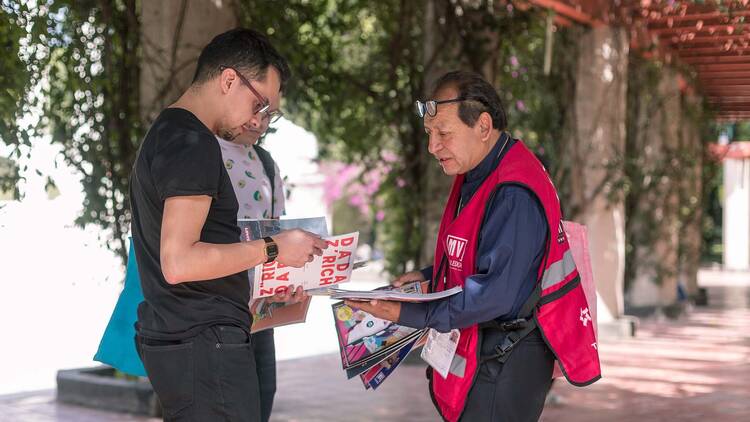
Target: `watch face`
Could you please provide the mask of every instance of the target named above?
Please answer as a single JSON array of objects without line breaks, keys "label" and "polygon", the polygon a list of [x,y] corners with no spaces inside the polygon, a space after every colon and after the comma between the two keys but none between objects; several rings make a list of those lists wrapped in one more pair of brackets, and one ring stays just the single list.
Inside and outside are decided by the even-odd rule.
[{"label": "watch face", "polygon": [[278,247],[275,243],[271,243],[266,245],[266,252],[269,257],[276,257],[278,254]]}]

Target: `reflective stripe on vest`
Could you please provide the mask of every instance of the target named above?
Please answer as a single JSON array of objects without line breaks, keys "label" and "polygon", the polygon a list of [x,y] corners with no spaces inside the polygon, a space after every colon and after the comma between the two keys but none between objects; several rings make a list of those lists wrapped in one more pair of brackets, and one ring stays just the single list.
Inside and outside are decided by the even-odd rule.
[{"label": "reflective stripe on vest", "polygon": [[551,264],[544,273],[542,280],[542,290],[546,290],[554,286],[567,280],[571,274],[577,271],[572,255],[571,251],[567,250],[563,255],[562,259]]}]

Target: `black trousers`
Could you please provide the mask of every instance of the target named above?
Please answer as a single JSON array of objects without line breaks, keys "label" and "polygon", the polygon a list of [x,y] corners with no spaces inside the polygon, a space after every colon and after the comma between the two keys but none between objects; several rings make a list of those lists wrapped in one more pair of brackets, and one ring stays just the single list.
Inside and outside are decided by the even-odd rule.
[{"label": "black trousers", "polygon": [[251,341],[254,353],[260,396],[260,414],[262,422],[267,422],[269,421],[277,386],[276,379],[276,364],[274,334],[273,328],[251,334]]},{"label": "black trousers", "polygon": [[[505,363],[493,360],[480,364],[475,383],[469,393],[465,409],[460,421],[469,422],[531,422],[538,421],[543,409],[546,395],[551,384],[551,379],[555,356],[544,342],[538,329],[531,333],[516,345]],[[491,355],[495,346],[504,339],[505,333],[492,330],[485,330],[482,346],[482,355]]]},{"label": "black trousers", "polygon": [[259,388],[255,357],[249,334],[245,329],[233,326],[218,325],[207,328],[194,337],[179,341],[163,341],[136,336],[136,346],[153,387],[162,404],[164,420],[178,422],[229,421],[234,422],[258,422],[260,418]]}]

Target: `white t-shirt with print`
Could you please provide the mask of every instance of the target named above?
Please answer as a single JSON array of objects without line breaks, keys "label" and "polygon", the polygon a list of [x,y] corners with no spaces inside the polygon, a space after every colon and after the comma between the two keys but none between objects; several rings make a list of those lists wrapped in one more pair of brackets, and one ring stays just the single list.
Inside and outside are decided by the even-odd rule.
[{"label": "white t-shirt with print", "polygon": [[272,192],[269,179],[264,170],[262,162],[253,147],[235,143],[217,137],[220,146],[224,164],[230,178],[239,204],[238,219],[245,218],[257,219],[279,217],[285,214],[285,198],[283,184],[277,164],[274,162],[275,175],[274,210],[275,215],[271,215],[271,196]]}]

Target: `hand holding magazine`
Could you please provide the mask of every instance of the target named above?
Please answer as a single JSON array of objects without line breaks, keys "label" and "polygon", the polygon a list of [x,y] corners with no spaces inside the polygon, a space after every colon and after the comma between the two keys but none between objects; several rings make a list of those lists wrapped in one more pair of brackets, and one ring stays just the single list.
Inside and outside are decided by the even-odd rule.
[{"label": "hand holding magazine", "polygon": [[332,299],[345,299],[357,301],[382,300],[409,302],[425,302],[440,299],[454,295],[462,291],[461,286],[456,286],[450,289],[438,292],[427,293],[415,292],[405,292],[397,290],[386,290],[358,291],[333,288],[329,288],[328,291]]},{"label": "hand holding magazine", "polygon": [[[253,319],[253,324],[251,329],[253,333],[267,329],[305,321],[311,300],[310,296],[297,303],[277,302],[268,297],[254,297],[249,304]],[[328,236],[328,231],[325,217],[316,217],[314,218],[288,219],[242,219],[237,221],[241,231],[241,241],[250,241],[277,234],[281,231],[298,228],[305,230],[323,237]],[[254,286],[255,268],[248,270],[250,281]],[[284,288],[288,287],[291,283],[287,283]]]},{"label": "hand holding magazine", "polygon": [[353,268],[354,256],[358,241],[358,232],[343,235],[324,237],[328,244],[328,248],[324,250],[322,256],[315,256],[313,260],[300,268],[286,266],[276,261],[260,265],[255,268],[253,282],[253,298],[263,298],[286,292],[290,285],[294,288],[301,285],[304,290],[308,290],[331,286],[350,281]]}]

